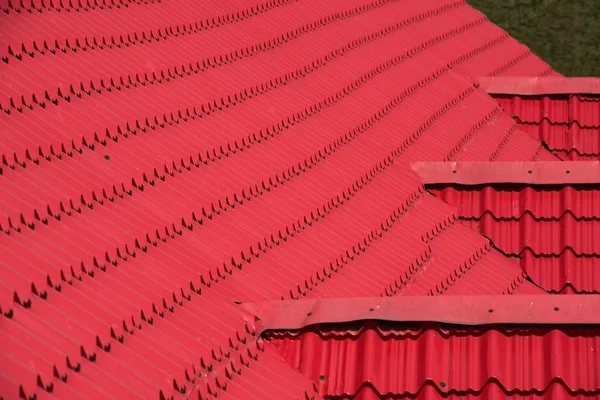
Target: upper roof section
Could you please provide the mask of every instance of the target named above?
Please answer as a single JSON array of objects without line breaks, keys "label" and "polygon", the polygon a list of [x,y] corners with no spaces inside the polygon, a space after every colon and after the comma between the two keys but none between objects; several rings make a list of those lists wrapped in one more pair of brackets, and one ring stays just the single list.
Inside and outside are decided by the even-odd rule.
[{"label": "upper roof section", "polygon": [[518,122],[521,129],[541,139],[560,158],[566,160],[600,160],[600,78],[573,78],[549,77],[547,78],[484,78],[479,80],[480,86],[494,97]]},{"label": "upper roof section", "polygon": [[435,163],[417,164],[416,168],[432,193],[457,208],[460,220],[490,239],[495,247],[516,260],[535,283],[552,293],[600,293],[600,242],[598,232],[600,232],[600,162],[551,162],[547,163]]}]

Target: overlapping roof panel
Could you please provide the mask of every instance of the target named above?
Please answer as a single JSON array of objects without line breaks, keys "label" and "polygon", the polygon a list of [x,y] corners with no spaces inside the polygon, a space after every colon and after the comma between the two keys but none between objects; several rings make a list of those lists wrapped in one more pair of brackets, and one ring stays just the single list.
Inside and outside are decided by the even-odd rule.
[{"label": "overlapping roof panel", "polygon": [[503,325],[478,327],[461,327],[432,324],[379,323],[348,326],[312,326],[297,332],[271,333],[269,338],[290,364],[316,382],[320,393],[327,399],[396,399],[400,398],[435,399],[476,399],[532,399],[597,398],[600,394],[600,381],[597,374],[592,372],[600,363],[598,330],[589,328],[533,326],[524,327]]},{"label": "overlapping roof panel", "polygon": [[542,140],[560,158],[566,160],[600,160],[600,84],[598,78],[572,78],[550,77],[543,79],[531,79],[516,78],[483,80],[483,85],[502,106],[505,110],[511,114],[519,124],[519,128]]},{"label": "overlapping roof panel", "polygon": [[599,217],[600,195],[598,183],[600,176],[599,162],[554,162],[534,163],[416,163],[415,168],[426,182],[432,184],[426,187],[439,198],[456,207],[460,221],[489,238],[495,247],[519,264],[536,283],[552,293],[599,293],[600,283],[597,276],[600,244],[597,234],[600,230]]},{"label": "overlapping roof panel", "polygon": [[518,185],[483,185],[478,187],[466,186],[452,186],[432,188],[436,196],[457,207],[462,221],[492,240],[494,246],[515,259],[533,280],[550,292],[569,293],[573,292],[596,293],[600,292],[600,278],[598,274],[600,263],[600,244],[597,232],[600,232],[600,192],[597,186],[584,186],[572,185],[554,186]]},{"label": "overlapping roof panel", "polygon": [[[519,135],[508,115],[469,77],[476,75],[551,74],[549,66],[462,1],[343,1],[307,3],[281,0],[258,4],[234,2],[110,2],[72,5],[36,2],[3,3],[1,109],[0,306],[3,312],[2,335],[10,350],[3,352],[2,382],[12,396],[114,398],[198,396],[281,398],[283,394],[302,398],[316,395],[310,380],[282,367],[284,361],[259,339],[253,316],[239,310],[234,302],[312,297],[487,293],[539,293],[517,266],[490,249],[488,241],[455,221],[452,208],[428,194],[408,163],[420,159],[455,160],[478,145],[478,158],[530,160],[553,156],[528,134]],[[382,271],[373,274],[372,262],[378,262]]]}]

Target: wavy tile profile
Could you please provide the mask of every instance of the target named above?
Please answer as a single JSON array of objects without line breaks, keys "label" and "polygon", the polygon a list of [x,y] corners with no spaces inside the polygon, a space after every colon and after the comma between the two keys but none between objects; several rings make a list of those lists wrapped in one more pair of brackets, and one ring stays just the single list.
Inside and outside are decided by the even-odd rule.
[{"label": "wavy tile profile", "polygon": [[565,185],[558,187],[527,185],[488,185],[478,187],[450,186],[431,189],[437,197],[457,207],[461,221],[490,239],[495,246],[505,254],[516,259],[527,274],[538,284],[552,293],[600,293],[600,271],[597,267],[600,260],[600,244],[598,240],[600,229],[600,188],[596,185]]},{"label": "wavy tile profile", "polygon": [[[260,317],[242,310],[240,303],[283,299],[543,293],[519,267],[490,246],[490,241],[459,223],[454,209],[428,193],[409,163],[421,160],[538,160],[555,158],[539,141],[521,130],[497,102],[474,84],[474,76],[554,76],[551,67],[463,1],[361,0],[316,2],[290,0],[248,1],[131,0],[73,1],[1,1],[0,55],[4,79],[0,80],[0,358],[0,398],[172,399],[179,398],[321,398],[321,384],[291,368],[276,346],[261,336]],[[574,217],[589,218],[596,206],[583,206]],[[481,379],[473,382],[478,391],[489,385]]]}]

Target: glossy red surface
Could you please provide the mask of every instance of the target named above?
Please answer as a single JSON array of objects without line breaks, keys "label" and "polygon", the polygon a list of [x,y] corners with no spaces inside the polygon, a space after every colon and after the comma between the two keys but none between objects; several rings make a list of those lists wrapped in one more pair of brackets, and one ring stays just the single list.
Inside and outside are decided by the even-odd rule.
[{"label": "glossy red surface", "polygon": [[600,187],[596,185],[564,186],[507,185],[501,186],[449,186],[432,188],[437,197],[457,207],[461,220],[490,239],[496,247],[509,256],[514,257],[529,276],[539,285],[552,293],[600,293],[600,240]]},{"label": "glossy red surface", "polygon": [[519,124],[519,128],[544,141],[557,156],[565,160],[600,160],[600,94],[595,94],[549,94],[533,96],[521,96],[506,94],[498,94],[494,96],[508,113],[514,116]]},{"label": "glossy red surface", "polygon": [[378,398],[451,398],[519,399],[548,398],[556,399],[571,398],[598,398],[600,394],[600,375],[595,373],[600,365],[600,329],[596,327],[579,328],[573,327],[523,326],[463,327],[432,324],[406,324],[396,323],[369,323],[352,326],[317,326],[305,328],[299,332],[271,333],[268,338],[281,352],[290,364],[316,382],[320,393],[330,399],[353,398],[363,399]]},{"label": "glossy red surface", "polygon": [[509,115],[474,82],[473,76],[553,75],[551,67],[462,1],[334,1],[306,3],[294,0],[178,2],[168,1],[28,2],[0,2],[3,13],[0,41],[3,78],[0,82],[0,295],[2,346],[2,395],[47,398],[147,398],[187,396],[249,398],[314,397],[311,381],[284,366],[282,359],[258,338],[253,316],[240,311],[234,302],[312,297],[463,293],[473,290],[486,294],[538,292],[517,266],[490,249],[488,241],[455,221],[452,209],[427,193],[409,163],[420,160],[452,160],[463,158],[529,161],[552,157],[535,138],[517,130]]}]

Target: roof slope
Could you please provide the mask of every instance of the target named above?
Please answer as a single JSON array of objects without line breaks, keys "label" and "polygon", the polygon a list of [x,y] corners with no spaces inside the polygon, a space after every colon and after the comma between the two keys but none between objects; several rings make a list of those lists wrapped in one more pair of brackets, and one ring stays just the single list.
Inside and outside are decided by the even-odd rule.
[{"label": "roof slope", "polygon": [[600,191],[597,185],[571,185],[553,186],[523,185],[497,185],[465,186],[448,185],[431,188],[438,196],[459,209],[460,219],[490,239],[499,250],[516,259],[524,270],[537,284],[554,293],[600,293],[600,243],[596,232],[600,232]]},{"label": "roof slope", "polygon": [[492,246],[515,260],[536,283],[552,293],[600,293],[598,269],[600,258],[600,242],[595,233],[600,231],[600,203],[598,199],[600,187],[600,162],[559,162],[475,163],[462,162],[458,163],[415,163],[413,167],[425,182],[428,190],[439,198],[456,207],[459,220],[491,240]]},{"label": "roof slope", "polygon": [[[35,1],[22,6],[3,3],[2,48],[1,178],[0,306],[3,312],[2,335],[11,346],[1,357],[16,373],[2,374],[3,388],[41,397],[49,390],[56,397],[125,398],[226,393],[236,390],[273,396],[314,394],[311,383],[303,377],[293,389],[280,386],[293,372],[281,371],[282,359],[259,343],[253,319],[235,307],[234,301],[327,296],[466,293],[538,293],[518,267],[490,249],[488,241],[456,222],[452,209],[427,193],[407,163],[415,159],[450,160],[472,153],[487,159],[532,160],[551,156],[537,140],[517,130],[511,118],[467,77],[472,74],[541,75],[552,73],[550,67],[461,1],[312,2],[274,1],[260,4],[233,2],[121,2],[55,6]],[[245,378],[269,369],[268,383]],[[374,275],[369,262],[378,262],[382,272]]]},{"label": "roof slope", "polygon": [[521,129],[539,138],[560,158],[566,160],[600,160],[600,78],[570,78],[552,77],[539,79],[505,78],[484,80],[483,86],[515,119]]},{"label": "roof slope", "polygon": [[[313,326],[294,333],[270,333],[268,338],[290,364],[318,383],[319,392],[325,399],[397,399],[401,398],[420,399],[534,399],[597,398],[600,393],[600,381],[596,375],[579,372],[597,368],[600,363],[598,348],[600,338],[598,330],[581,327],[517,326],[505,325],[468,327],[439,324],[371,322],[340,326]],[[549,364],[550,368],[539,368]]]}]

